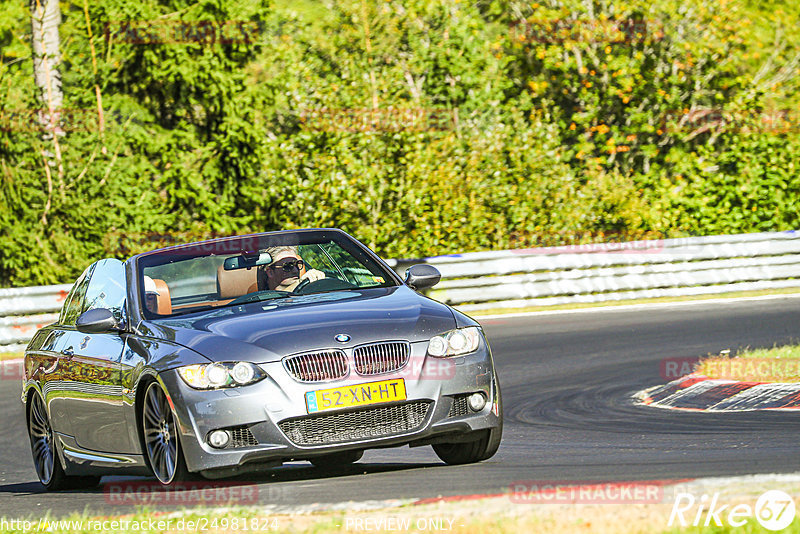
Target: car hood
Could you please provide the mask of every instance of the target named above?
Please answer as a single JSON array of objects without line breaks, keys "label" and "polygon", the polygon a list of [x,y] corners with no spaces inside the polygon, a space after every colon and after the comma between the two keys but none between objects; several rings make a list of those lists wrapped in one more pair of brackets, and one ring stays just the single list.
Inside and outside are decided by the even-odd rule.
[{"label": "car hood", "polygon": [[[343,291],[298,296],[277,300],[222,308],[208,312],[152,321],[145,324],[152,335],[191,348],[213,361],[246,361],[261,363],[277,360],[287,355],[307,351],[330,348],[344,348],[379,340],[395,340],[422,341],[456,326],[454,314],[448,306],[422,296],[404,286]],[[351,338],[343,344],[333,338],[338,334],[345,334]]]}]

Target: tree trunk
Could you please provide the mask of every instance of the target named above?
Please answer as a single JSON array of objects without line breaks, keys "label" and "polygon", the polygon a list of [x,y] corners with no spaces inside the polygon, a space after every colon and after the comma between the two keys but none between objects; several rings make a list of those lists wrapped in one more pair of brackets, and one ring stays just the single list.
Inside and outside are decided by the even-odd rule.
[{"label": "tree trunk", "polygon": [[[59,27],[61,20],[59,0],[30,0],[32,27],[32,45],[35,82],[39,91],[40,112],[36,114],[41,127],[43,144],[42,153],[47,181],[48,196],[41,219],[43,226],[47,226],[47,216],[51,206],[53,187],[52,175],[50,167],[56,167],[60,186],[63,192],[64,182],[64,172],[59,141],[58,137],[64,133],[60,125],[62,112],[63,98],[61,77],[58,67],[61,61]],[[52,153],[46,147],[52,143]]]},{"label": "tree trunk", "polygon": [[[58,0],[31,0],[30,4],[32,19],[32,42],[35,83],[39,89],[39,98],[43,109],[47,110],[47,114],[58,116],[63,104],[63,96],[61,82],[61,77],[58,67],[60,63],[60,47],[59,26],[61,22],[61,13]],[[52,131],[52,121],[47,124]]]}]

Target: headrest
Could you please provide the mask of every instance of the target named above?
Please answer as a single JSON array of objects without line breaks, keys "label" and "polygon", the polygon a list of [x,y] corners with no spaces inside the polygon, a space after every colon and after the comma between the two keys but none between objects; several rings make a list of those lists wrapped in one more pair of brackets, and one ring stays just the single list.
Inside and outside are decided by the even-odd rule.
[{"label": "headrest", "polygon": [[245,269],[238,269],[226,271],[221,265],[217,270],[217,289],[220,300],[227,299],[232,299],[258,290],[257,277],[257,268],[253,267]]},{"label": "headrest", "polygon": [[156,300],[157,304],[157,308],[156,313],[160,315],[170,315],[172,312],[171,298],[169,288],[165,281],[160,279],[153,279],[158,296]]}]

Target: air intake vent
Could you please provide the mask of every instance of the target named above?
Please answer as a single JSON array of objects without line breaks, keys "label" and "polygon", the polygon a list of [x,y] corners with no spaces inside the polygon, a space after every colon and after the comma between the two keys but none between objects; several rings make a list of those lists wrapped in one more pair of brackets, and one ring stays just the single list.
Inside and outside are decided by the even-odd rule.
[{"label": "air intake vent", "polygon": [[230,442],[228,444],[225,448],[227,449],[252,446],[258,446],[258,442],[250,430],[248,426],[241,426],[239,427],[232,427],[227,429],[231,436]]},{"label": "air intake vent", "polygon": [[453,403],[447,417],[460,417],[468,415],[470,412],[468,406],[468,400],[469,394],[461,394],[453,397]]},{"label": "air intake vent", "polygon": [[424,422],[431,405],[431,401],[415,401],[409,403],[320,416],[306,417],[282,421],[279,426],[286,436],[294,443],[301,446],[334,444],[406,434],[417,430]]}]

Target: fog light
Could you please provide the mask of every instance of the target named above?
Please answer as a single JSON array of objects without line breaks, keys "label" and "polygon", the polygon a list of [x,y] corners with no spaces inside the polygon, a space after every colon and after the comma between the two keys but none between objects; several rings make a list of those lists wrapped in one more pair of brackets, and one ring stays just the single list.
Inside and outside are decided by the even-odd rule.
[{"label": "fog light", "polygon": [[478,393],[474,393],[468,397],[468,404],[471,410],[475,412],[479,412],[485,407],[486,403],[486,398],[483,393],[479,392]]},{"label": "fog light", "polygon": [[208,439],[209,444],[213,447],[218,448],[223,448],[227,446],[230,441],[230,435],[227,431],[223,430],[215,430],[210,433]]}]

